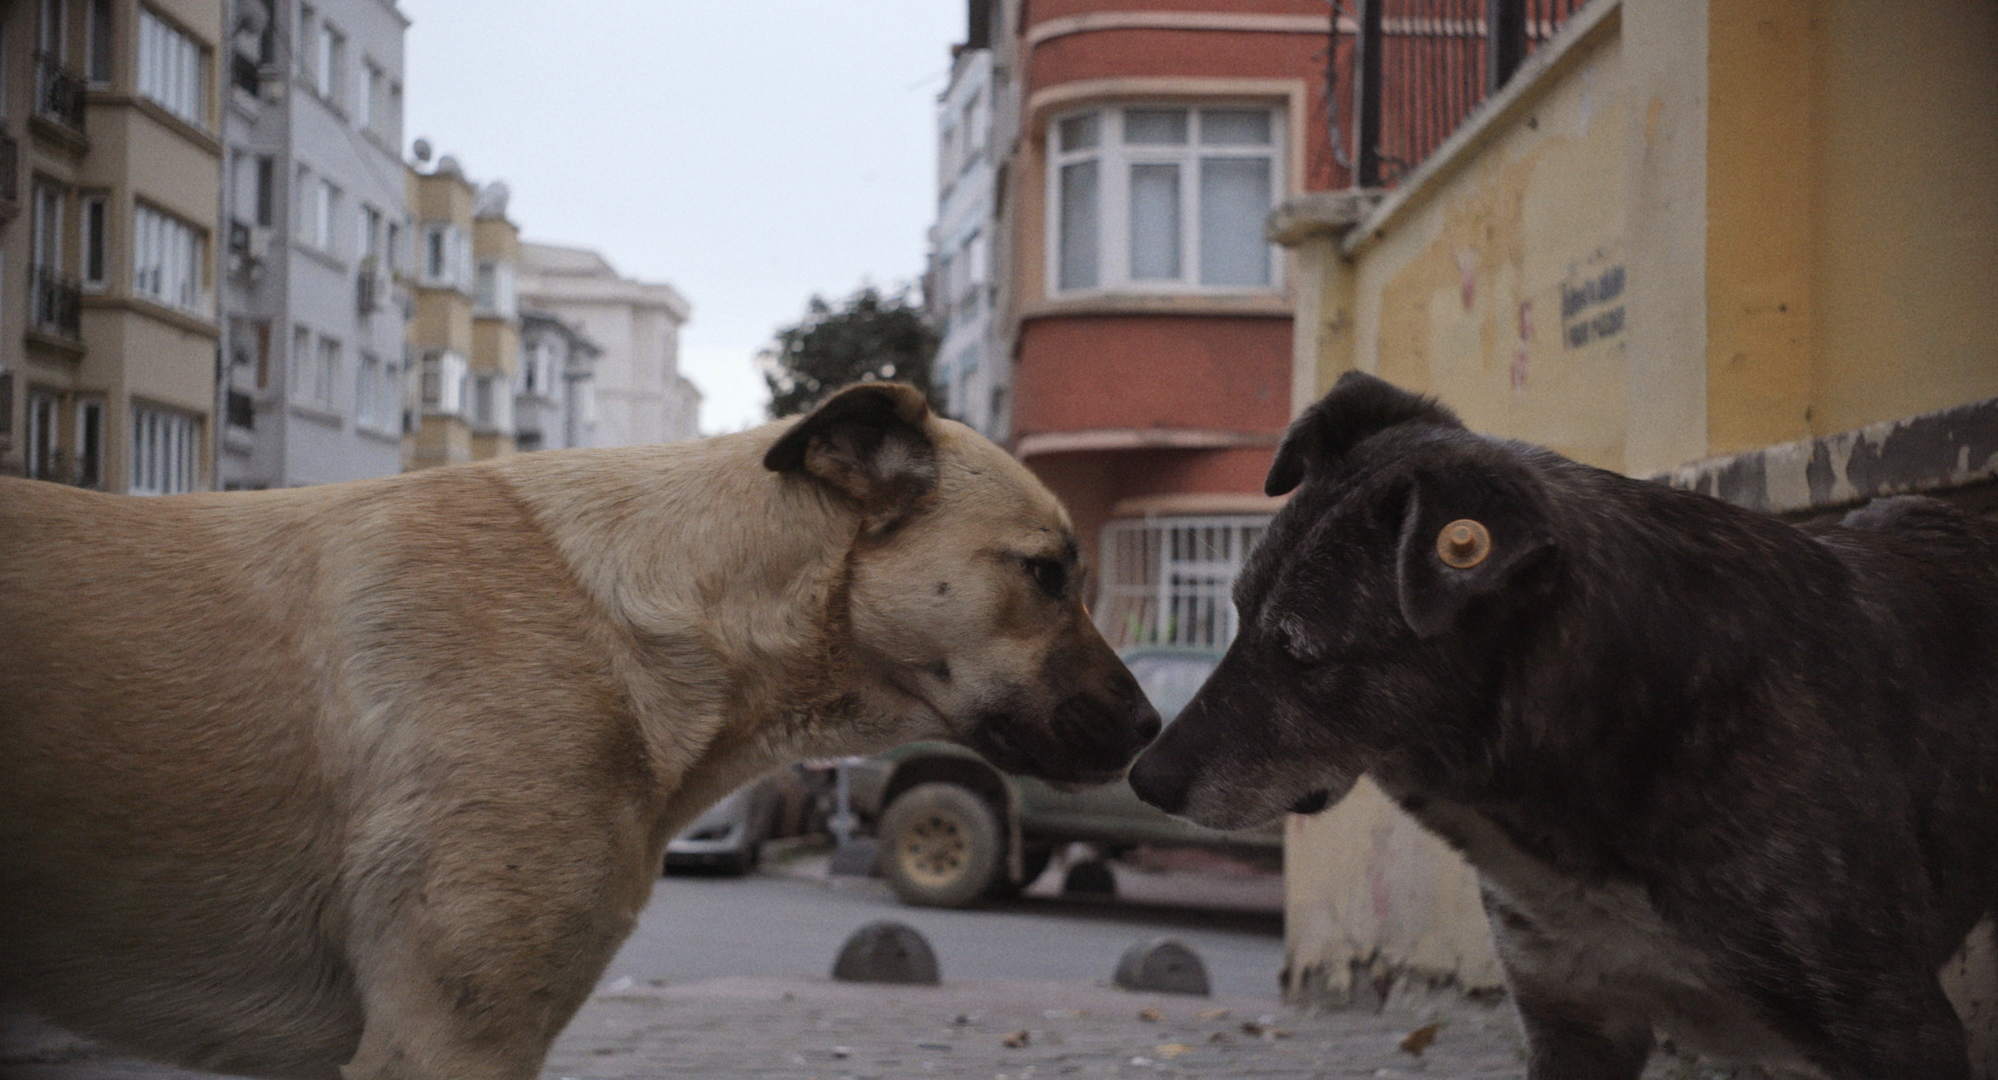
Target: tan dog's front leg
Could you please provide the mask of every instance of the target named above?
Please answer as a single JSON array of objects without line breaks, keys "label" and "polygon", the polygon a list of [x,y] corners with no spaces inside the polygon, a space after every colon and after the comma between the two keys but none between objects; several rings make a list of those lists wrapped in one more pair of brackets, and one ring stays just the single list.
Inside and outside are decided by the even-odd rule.
[{"label": "tan dog's front leg", "polygon": [[420,947],[390,958],[369,977],[364,992],[365,1023],[358,1052],[341,1070],[342,1080],[533,1080],[552,1043],[588,993],[592,981],[584,978],[577,987],[551,983],[545,970],[540,981],[529,978],[514,959],[489,953],[476,959],[440,957],[435,950]]}]

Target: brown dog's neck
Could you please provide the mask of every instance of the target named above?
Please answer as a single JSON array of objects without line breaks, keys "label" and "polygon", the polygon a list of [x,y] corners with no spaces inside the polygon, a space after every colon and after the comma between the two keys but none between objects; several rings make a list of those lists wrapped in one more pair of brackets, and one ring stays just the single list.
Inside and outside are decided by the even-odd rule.
[{"label": "brown dog's neck", "polygon": [[[778,763],[818,753],[846,752],[877,729],[885,736],[894,724],[878,705],[856,696],[845,646],[848,556],[858,533],[850,511],[807,484],[766,470],[761,461],[775,433],[764,430],[660,447],[517,456],[499,467],[511,489],[552,542],[602,619],[594,630],[615,658],[612,677],[644,735],[657,778],[675,805],[716,797]],[[697,772],[712,792],[677,791],[688,774]]]}]

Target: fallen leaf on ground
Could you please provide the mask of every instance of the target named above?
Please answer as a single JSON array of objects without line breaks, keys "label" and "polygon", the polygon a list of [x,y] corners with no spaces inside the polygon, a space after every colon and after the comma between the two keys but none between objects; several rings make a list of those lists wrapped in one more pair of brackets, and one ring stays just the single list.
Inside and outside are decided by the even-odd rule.
[{"label": "fallen leaf on ground", "polygon": [[1411,1055],[1419,1057],[1435,1040],[1442,1026],[1439,1021],[1425,1025],[1410,1032],[1400,1043],[1400,1049]]},{"label": "fallen leaf on ground", "polygon": [[1163,1013],[1158,1008],[1151,1006],[1146,1006],[1138,1012],[1138,1018],[1148,1022],[1160,1022],[1163,1018]]},{"label": "fallen leaf on ground", "polygon": [[1003,1045],[1009,1048],[1021,1048],[1030,1044],[1030,1034],[1028,1030],[1022,1029],[1004,1037]]},{"label": "fallen leaf on ground", "polygon": [[1210,1021],[1225,1019],[1230,1016],[1231,1010],[1227,1008],[1214,1008],[1200,1011],[1197,1015],[1201,1020]]},{"label": "fallen leaf on ground", "polygon": [[1175,1042],[1156,1046],[1154,1051],[1164,1058],[1171,1059],[1192,1051],[1193,1047],[1189,1045]]}]

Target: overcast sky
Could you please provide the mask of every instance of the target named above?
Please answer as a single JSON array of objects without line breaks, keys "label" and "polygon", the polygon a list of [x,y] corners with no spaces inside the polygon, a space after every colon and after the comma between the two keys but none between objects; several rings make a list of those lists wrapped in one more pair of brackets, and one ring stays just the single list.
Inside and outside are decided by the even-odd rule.
[{"label": "overcast sky", "polygon": [[682,334],[682,369],[705,392],[701,426],[711,434],[762,421],[767,394],[752,359],[778,326],[796,321],[813,293],[840,299],[864,284],[893,287],[919,277],[935,205],[935,104],[947,76],[950,44],[964,38],[964,0],[585,0],[400,0],[409,18],[405,78],[406,138],[427,137],[438,153],[455,154],[475,182],[505,179],[512,193],[509,215],[529,239],[596,248],[625,276],[669,282],[691,301],[694,315]]}]

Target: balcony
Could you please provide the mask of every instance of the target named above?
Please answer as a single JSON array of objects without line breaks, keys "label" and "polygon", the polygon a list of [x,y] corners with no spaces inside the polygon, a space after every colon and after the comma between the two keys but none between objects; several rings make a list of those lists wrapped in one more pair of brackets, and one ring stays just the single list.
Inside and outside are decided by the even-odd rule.
[{"label": "balcony", "polygon": [[50,336],[72,342],[80,340],[81,289],[77,281],[48,268],[37,266],[31,268],[30,320],[32,329]]},{"label": "balcony", "polygon": [[226,395],[226,420],[229,427],[246,431],[255,430],[255,412],[254,401],[251,396],[235,389],[229,389]]},{"label": "balcony", "polygon": [[85,103],[86,85],[83,79],[52,57],[45,54],[36,54],[36,114],[79,134],[85,130]]},{"label": "balcony", "polygon": [[256,60],[239,52],[231,51],[231,85],[254,98],[262,93],[263,77],[260,66]]}]

